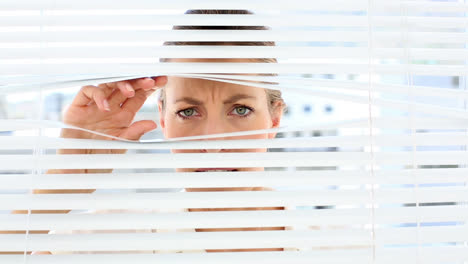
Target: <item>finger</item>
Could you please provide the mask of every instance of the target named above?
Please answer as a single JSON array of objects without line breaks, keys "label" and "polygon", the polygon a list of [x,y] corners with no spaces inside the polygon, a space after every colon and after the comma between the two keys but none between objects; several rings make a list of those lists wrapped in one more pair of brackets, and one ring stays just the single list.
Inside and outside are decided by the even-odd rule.
[{"label": "finger", "polygon": [[[142,89],[145,90],[150,90],[154,87],[155,81],[150,78],[141,78],[139,79],[130,80],[122,82],[117,82],[112,84],[118,89],[118,91],[114,91],[108,99],[111,105],[116,105],[120,106],[123,103],[129,98],[133,98],[135,95],[135,91]],[[132,93],[128,93],[129,89],[126,85],[130,85],[134,91]],[[124,88],[126,92],[121,92]]]},{"label": "finger", "polygon": [[97,106],[100,110],[105,111],[110,111],[109,103],[106,98],[107,98],[107,93],[106,95],[105,89],[102,89],[98,87],[89,85],[90,86],[85,86],[81,88],[77,95],[74,99],[72,103],[73,106],[85,106],[92,102],[96,103]]},{"label": "finger", "polygon": [[152,78],[146,77],[148,78],[143,78],[135,79],[130,81],[135,90],[142,89],[147,91],[154,88],[156,82]]},{"label": "finger", "polygon": [[124,95],[128,98],[133,97],[135,94],[135,90],[131,83],[128,81],[118,81],[120,82],[111,83],[111,85],[114,85],[115,83],[115,87],[121,91],[123,95]]},{"label": "finger", "polygon": [[110,83],[112,85],[117,89],[118,89],[123,93],[114,92],[108,99],[111,105],[121,105],[129,98],[133,98],[135,95],[135,93],[128,93],[129,88],[127,86],[128,83],[132,87],[133,91],[137,91],[141,89],[147,91],[154,91],[166,85],[167,81],[167,76],[158,76],[160,77],[146,78],[142,78],[125,81]]},{"label": "finger", "polygon": [[139,140],[144,134],[157,128],[157,126],[155,122],[150,120],[141,120],[143,121],[138,121],[129,126],[127,130],[121,135],[121,137],[132,140]]},{"label": "finger", "polygon": [[164,87],[167,83],[168,79],[167,76],[159,76],[157,77],[153,77],[153,80],[155,80],[155,86],[159,88],[160,88]]},{"label": "finger", "polygon": [[132,98],[127,99],[121,106],[122,110],[125,111],[131,112],[135,114],[139,111],[152,91],[137,90],[136,95]]},{"label": "finger", "polygon": [[107,99],[112,107],[120,107],[122,103],[126,101],[127,99],[131,99],[125,95],[118,89],[116,90],[114,90],[114,91]]}]

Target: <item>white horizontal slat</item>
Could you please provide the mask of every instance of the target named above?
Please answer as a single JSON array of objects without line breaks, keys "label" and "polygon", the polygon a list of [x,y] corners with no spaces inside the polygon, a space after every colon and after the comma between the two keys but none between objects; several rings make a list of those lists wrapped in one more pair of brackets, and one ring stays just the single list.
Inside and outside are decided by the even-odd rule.
[{"label": "white horizontal slat", "polygon": [[[290,248],[322,246],[370,245],[370,235],[368,231],[354,230],[340,231],[268,231],[214,232],[193,233],[189,232],[183,233],[163,233],[153,234],[149,233],[117,234],[87,234],[65,235],[37,235],[29,234],[28,239],[28,249],[35,251],[108,251],[131,250],[155,250],[205,249],[266,248],[278,248],[285,247]],[[24,235],[0,235],[0,251],[22,251],[24,247]]]},{"label": "white horizontal slat", "polygon": [[36,264],[56,264],[60,263],[77,264],[96,264],[105,263],[126,264],[138,262],[142,264],[165,263],[181,264],[185,263],[204,264],[213,264],[218,263],[233,264],[237,264],[241,263],[246,264],[281,264],[285,263],[296,264],[309,264],[310,260],[321,261],[321,263],[332,264],[342,263],[352,257],[356,261],[360,260],[369,261],[371,254],[370,250],[353,250],[337,251],[335,250],[330,252],[326,251],[317,253],[312,251],[296,252],[248,252],[236,253],[230,252],[218,253],[164,254],[91,254],[55,255],[30,255],[24,256],[4,255],[0,255],[0,262],[11,264],[24,264],[25,258],[27,263]]},{"label": "white horizontal slat", "polygon": [[459,247],[443,246],[439,247],[409,248],[394,248],[390,249],[376,248],[376,259],[372,261],[372,249],[317,250],[313,251],[291,252],[243,252],[242,254],[236,253],[213,253],[207,254],[203,253],[181,254],[91,254],[55,255],[29,255],[25,256],[19,255],[0,255],[0,261],[11,264],[23,264],[26,258],[27,263],[36,264],[56,264],[60,263],[79,264],[93,264],[108,263],[123,264],[134,263],[136,259],[140,264],[159,263],[171,263],[180,264],[184,263],[205,264],[219,263],[234,264],[243,263],[254,264],[265,263],[280,264],[284,263],[299,264],[308,264],[312,260],[328,264],[337,264],[348,263],[350,259],[354,262],[372,262],[380,264],[391,264],[396,262],[404,264],[411,264],[420,261],[429,264],[435,264],[446,263],[449,261],[456,262],[460,262],[466,259],[468,255],[465,247]]},{"label": "white horizontal slat", "polygon": [[[237,207],[262,207],[295,206],[327,205],[340,204],[361,204],[371,203],[369,190],[312,190],[308,191],[269,191],[237,192],[233,191],[225,192],[198,192],[176,193],[140,193],[110,194],[37,194],[33,195],[19,194],[0,194],[0,210],[6,210],[83,210],[87,209],[94,210],[117,209],[159,209],[182,208],[214,208]],[[466,201],[466,190],[462,187],[427,187],[429,188],[383,189],[374,190],[374,202],[378,204],[427,203],[456,202]]]},{"label": "white horizontal slat", "polygon": [[[94,134],[127,142],[131,142],[135,143],[141,141],[133,141],[108,135],[98,132],[73,126],[67,125],[61,122],[57,122],[46,120],[28,120],[20,119],[12,120],[8,119],[0,121],[0,131],[8,131],[53,128],[64,128],[75,129],[88,132]],[[217,139],[225,137],[230,137],[250,135],[285,132],[302,131],[310,131],[320,129],[335,128],[337,124],[331,125],[321,125],[320,127],[306,128],[290,128],[284,127],[280,128],[246,131],[227,133],[216,134],[175,138],[167,139],[165,141],[181,141],[216,138]],[[361,126],[367,121],[355,121],[353,122],[343,122],[348,126]],[[145,140],[140,142],[147,143],[153,143],[158,142],[162,143],[164,140],[160,138],[159,139]],[[466,122],[463,120],[455,120],[459,122],[464,123]]]},{"label": "white horizontal slat", "polygon": [[[199,0],[195,2],[188,0],[180,0],[172,2],[157,0],[153,1],[143,0],[132,1],[132,4],[125,1],[116,1],[104,0],[97,3],[89,0],[85,0],[78,3],[68,0],[57,2],[49,0],[32,1],[28,0],[20,1],[7,1],[1,4],[0,8],[6,10],[34,10],[38,9],[63,10],[71,9],[75,10],[92,9],[112,10],[129,9],[174,9],[178,10],[195,9],[250,9],[279,9],[286,10],[290,9],[321,10],[325,9],[332,10],[358,10],[367,7],[367,1],[361,0],[355,0],[352,4],[345,0],[317,0],[317,4],[311,5],[309,1],[305,0],[293,0],[288,3],[276,0],[272,1],[259,0],[253,1],[241,0],[233,2],[227,1]],[[456,7],[461,8],[462,7],[451,5],[442,5],[454,8]]]},{"label": "white horizontal slat", "polygon": [[[325,197],[312,197],[314,193],[318,195],[326,193],[331,193],[323,191],[305,192],[307,191],[287,192],[233,192],[182,193],[162,193],[140,194],[73,194],[61,195],[57,194],[37,195],[30,196],[21,194],[4,194],[0,195],[0,208],[3,210],[38,209],[51,210],[63,208],[70,209],[89,209],[93,210],[110,209],[142,209],[159,208],[163,209],[178,208],[208,208],[239,207],[271,207],[293,205],[330,204],[334,202],[338,202],[345,203],[352,200],[358,203],[363,203],[369,200],[369,196],[368,192],[362,191],[344,191],[324,201]],[[347,198],[343,197],[348,194]]]},{"label": "white horizontal slat", "polygon": [[[66,42],[81,43],[88,43],[98,42],[106,44],[109,46],[116,43],[130,45],[135,42],[144,42],[167,41],[231,41],[235,42],[244,41],[317,41],[321,40],[326,41],[367,41],[368,39],[365,32],[360,32],[340,31],[334,32],[303,30],[296,29],[286,30],[279,29],[265,30],[191,30],[131,30],[124,28],[120,28],[112,31],[98,30],[97,29],[80,31],[47,31],[43,32],[33,31],[22,32],[18,31],[6,32],[2,32],[0,39],[3,43],[28,42],[55,42],[62,43]],[[465,39],[463,34],[459,33],[451,33],[451,39],[461,41]],[[390,35],[386,34],[386,38],[402,36],[395,33]],[[431,41],[427,37],[426,41]]]},{"label": "white horizontal slat", "polygon": [[[310,10],[325,10],[348,11],[365,10],[368,6],[368,1],[362,0],[356,0],[352,2],[344,0],[317,0],[312,4],[306,0],[293,0],[286,3],[283,1],[267,1],[263,0],[251,1],[241,0],[233,2],[227,1],[202,0],[194,2],[189,0],[172,2],[158,0],[154,1],[143,0],[133,1],[130,3],[123,1],[112,1],[106,0],[96,3],[89,0],[82,1],[78,4],[71,0],[56,2],[49,0],[34,1],[28,0],[20,1],[6,1],[0,5],[0,8],[4,10],[33,10],[48,9],[52,10],[56,9],[60,10],[67,9],[82,10],[84,9],[113,10],[138,9],[143,7],[146,9],[208,9],[268,9],[295,10],[299,9]],[[466,12],[467,9],[466,4],[460,2],[400,1],[372,1],[372,10],[379,11],[384,10],[388,12],[402,12],[402,9],[406,11],[417,11],[421,12],[425,11],[450,12]]]},{"label": "white horizontal slat", "polygon": [[377,170],[372,172],[368,170],[335,170],[319,171],[315,170],[303,171],[254,171],[224,172],[170,173],[145,173],[65,174],[8,174],[0,175],[0,184],[3,190],[32,189],[126,189],[151,188],[192,188],[215,187],[255,187],[259,186],[277,188],[275,187],[306,186],[315,187],[351,185],[377,184],[381,185],[392,184],[421,184],[462,183],[467,181],[466,177],[468,170],[464,168],[454,168],[446,169],[441,168],[437,169]]},{"label": "white horizontal slat", "polygon": [[[231,137],[262,134],[269,133],[289,132],[300,131],[311,131],[321,129],[335,129],[340,126],[351,127],[367,127],[367,120],[353,120],[351,121],[342,121],[335,123],[316,126],[309,128],[304,128],[284,127],[278,128],[236,132],[207,135],[183,137],[167,139],[167,141],[192,140],[216,138]],[[61,122],[46,120],[36,120],[14,119],[0,120],[0,131],[4,131],[9,132],[15,130],[42,129],[43,128],[65,128],[76,129],[102,136],[128,142],[141,142],[139,141],[134,141],[116,137],[93,131],[73,126],[67,125]],[[465,120],[455,119],[447,119],[438,120],[434,123],[443,122],[439,125],[443,125],[446,129],[455,126],[457,129],[461,124],[461,128],[464,128]],[[164,139],[155,139],[151,140],[144,140],[143,143],[162,142]],[[392,120],[387,124],[394,124],[396,120]],[[418,120],[416,120],[414,125],[419,126]],[[425,120],[421,123],[428,124],[427,120]],[[408,122],[404,122],[405,126]]]},{"label": "white horizontal slat", "polygon": [[348,263],[351,258],[353,263],[358,262],[372,262],[380,264],[392,264],[396,262],[404,264],[412,264],[420,261],[427,264],[438,264],[450,262],[461,262],[467,258],[468,254],[465,247],[446,246],[432,247],[408,248],[376,248],[376,259],[372,261],[372,249],[343,249],[290,252],[286,251],[282,252],[244,252],[240,254],[231,252],[206,254],[204,253],[180,254],[83,254],[61,255],[29,255],[25,256],[21,255],[0,255],[0,261],[4,261],[9,264],[24,264],[25,258],[27,263],[36,264],[57,264],[61,263],[78,264],[95,264],[106,263],[125,264],[137,262],[142,264],[163,263],[170,263],[181,264],[185,263],[204,264],[213,264],[217,263],[236,264],[240,263],[249,264],[261,264],[265,263],[274,264],[290,263],[293,264],[308,264],[312,260],[328,264],[337,264]]},{"label": "white horizontal slat", "polygon": [[407,189],[383,189],[374,191],[375,198],[375,202],[384,204],[389,203],[433,203],[461,201],[466,201],[466,189],[462,187],[431,187],[423,188],[419,188]]},{"label": "white horizontal slat", "polygon": [[[123,264],[133,263],[137,261],[142,264],[157,263],[169,263],[180,264],[184,263],[205,264],[219,263],[234,264],[242,263],[247,264],[259,264],[263,263],[276,264],[286,263],[297,264],[303,264],[310,263],[310,259],[320,260],[324,263],[330,264],[335,263],[343,263],[350,255],[353,256],[353,260],[360,260],[364,261],[368,260],[370,255],[369,251],[358,254],[351,250],[345,255],[334,255],[335,251],[317,256],[317,252],[243,252],[242,254],[236,253],[214,253],[206,254],[202,253],[180,254],[107,254],[95,254],[89,255],[83,254],[46,256],[38,255],[26,256],[28,263],[37,264],[55,264],[59,263],[82,264],[108,263]],[[23,264],[25,257],[9,256],[0,255],[0,261],[5,261],[10,264]]]},{"label": "white horizontal slat", "polygon": [[464,225],[458,226],[441,226],[431,227],[409,228],[381,229],[375,230],[375,240],[377,244],[398,244],[419,243],[423,244],[434,243],[465,242],[468,236],[468,226]]},{"label": "white horizontal slat", "polygon": [[[11,94],[37,91],[39,86],[42,91],[46,91],[52,89],[75,88],[87,85],[93,85],[99,83],[115,82],[134,79],[141,78],[141,76],[119,76],[113,77],[95,78],[98,76],[88,76],[92,78],[84,77],[83,74],[81,80],[75,76],[64,76],[60,76],[65,80],[50,81],[55,78],[60,79],[60,77],[56,76],[48,75],[43,76],[30,76],[22,78],[15,77],[11,76],[2,78],[4,83],[11,83],[0,88],[0,94]],[[41,77],[44,80],[40,80]]]},{"label": "white horizontal slat", "polygon": [[372,126],[375,128],[383,128],[396,129],[400,128],[429,129],[466,129],[467,125],[464,120],[460,119],[454,122],[455,119],[449,118],[444,120],[436,117],[430,118],[421,118],[415,117],[414,119],[402,118],[398,118],[387,117],[383,118],[372,118]]},{"label": "white horizontal slat", "polygon": [[345,209],[336,209],[269,211],[237,211],[170,213],[150,213],[146,212],[130,213],[101,212],[96,214],[16,214],[0,215],[0,222],[1,230],[118,230],[171,229],[216,228],[223,228],[297,226],[324,227],[341,225],[340,226],[349,228],[353,225],[359,225],[363,226],[372,223],[380,226],[387,225],[396,225],[404,223],[449,222],[463,222],[468,218],[468,212],[461,206],[424,206],[420,207],[378,208],[373,210],[361,208]]},{"label": "white horizontal slat", "polygon": [[[153,47],[57,47],[35,48],[0,48],[0,58],[5,59],[20,59],[41,58],[45,59],[68,58],[85,58],[94,59],[117,58],[146,58],[151,57],[182,58],[306,58],[361,59],[369,57],[369,49],[356,47],[352,48],[320,47],[308,47],[292,46],[288,47],[280,46],[158,46]],[[408,53],[412,60],[452,60],[459,61],[468,56],[468,51],[464,49],[423,49],[413,48],[408,50],[395,48],[379,48],[371,50],[370,55],[376,59],[406,59]]]},{"label": "white horizontal slat", "polygon": [[390,248],[376,248],[376,263],[381,263],[390,264],[395,263],[395,259],[402,259],[397,262],[400,263],[418,263],[418,262],[430,264],[453,263],[461,262],[468,259],[468,252],[466,246],[453,246],[443,245],[439,246],[433,245],[427,246],[411,247],[407,248],[403,247],[399,248],[398,247]]},{"label": "white horizontal slat", "polygon": [[[388,47],[391,45],[397,45],[404,41],[409,45],[417,44],[448,43],[460,44],[465,43],[468,39],[468,33],[446,32],[410,32],[403,34],[400,32],[376,32],[369,38],[368,33],[361,31],[325,31],[303,30],[294,29],[288,30],[275,29],[269,30],[244,30],[240,31],[232,30],[159,30],[129,29],[124,27],[110,31],[95,29],[91,30],[57,31],[50,31],[40,32],[36,31],[18,32],[2,32],[0,39],[5,47],[17,47],[17,43],[28,42],[36,43],[43,42],[48,42],[60,47],[60,43],[73,43],[76,47],[77,45],[88,46],[113,46],[117,45],[136,46],[141,46],[143,41],[147,46],[155,46],[155,41],[276,41],[317,41],[340,42],[368,42],[370,38],[373,43],[374,47]],[[9,45],[6,43],[14,43]]]},{"label": "white horizontal slat", "polygon": [[431,1],[408,1],[404,0],[394,1],[388,1],[384,0],[382,1],[373,1],[371,7],[373,11],[378,11],[397,12],[401,14],[405,14],[405,12],[435,12],[439,13],[452,12],[467,12],[467,7],[466,3],[460,2]]},{"label": "white horizontal slat", "polygon": [[[81,48],[77,47],[55,48],[35,48],[31,49],[25,48],[10,48],[0,49],[0,57],[4,59],[27,59],[35,57],[50,58],[113,58],[138,57],[142,58],[155,57],[178,58],[318,58],[322,58],[339,57],[339,56],[356,58],[368,51],[351,48],[336,49],[330,50],[307,47],[296,47],[262,46],[198,46],[164,46],[162,47],[86,47]],[[456,59],[459,59],[463,53],[460,53]],[[350,53],[352,51],[356,53]]]},{"label": "white horizontal slat", "polygon": [[[374,128],[391,129],[452,129],[466,129],[468,126],[468,121],[463,119],[451,118],[414,118],[410,119],[406,118],[396,118],[386,117],[384,118],[372,118],[372,124]],[[303,127],[299,128],[291,127],[285,127],[277,129],[260,130],[217,134],[177,138],[171,140],[194,140],[215,138],[241,136],[250,135],[279,132],[309,131],[345,128],[368,128],[370,119],[367,118],[348,121],[342,121],[317,125],[309,127]],[[67,128],[83,130],[80,128],[66,125],[60,122],[41,120],[42,121],[34,120],[9,119],[0,121],[0,131],[28,130],[46,128]],[[146,143],[153,142],[160,142],[161,139],[142,141]],[[105,134],[101,134],[88,130],[84,130],[91,133],[106,136]],[[126,141],[120,138],[114,138],[121,140]]]},{"label": "white horizontal slat", "polygon": [[[346,27],[367,26],[367,18],[363,16],[321,16],[277,14],[273,15],[261,15],[257,14],[253,15],[225,15],[221,14],[203,15],[198,14],[184,15],[177,14],[171,15],[162,14],[160,15],[111,15],[101,16],[79,15],[55,16],[20,16],[4,17],[0,16],[0,26],[5,27],[18,27],[35,26],[40,25],[44,27],[55,26],[66,27],[73,26],[110,26],[114,27],[123,26],[136,26],[187,25],[210,26],[256,26],[260,25],[277,26],[337,26]],[[399,22],[395,25],[400,25],[400,18],[395,19],[383,18],[379,19],[375,18],[375,23],[388,24]],[[451,21],[451,19],[442,19],[442,21]]]},{"label": "white horizontal slat", "polygon": [[[225,140],[216,140],[208,141],[204,140],[196,141],[173,141],[143,142],[139,144],[131,142],[124,142],[104,140],[76,139],[44,137],[4,136],[0,138],[0,149],[5,150],[34,149],[34,148],[51,149],[143,149],[160,150],[183,149],[242,149],[265,148],[328,148],[326,147],[358,148],[370,145],[371,139],[367,136],[336,136],[314,137],[288,138],[262,139],[251,139],[241,140],[237,139]],[[374,135],[371,142],[375,146],[391,146],[395,147],[416,146],[462,146],[468,144],[468,135],[465,133],[417,133],[406,135]]]},{"label": "white horizontal slat", "polygon": [[[4,169],[31,169],[39,167],[45,169],[49,168],[62,169],[70,169],[85,168],[89,169],[100,168],[176,168],[180,167],[189,168],[213,168],[262,167],[306,166],[317,166],[348,165],[369,163],[371,156],[367,153],[311,153],[302,152],[300,153],[203,153],[197,154],[193,153],[169,154],[134,154],[130,160],[129,156],[117,154],[83,155],[46,155],[42,156],[22,155],[2,155],[2,159],[0,162],[0,167]],[[452,162],[457,161],[450,159],[449,155],[444,155]],[[459,159],[465,158],[462,152]],[[400,160],[392,163],[399,163],[405,161]],[[406,159],[409,155],[401,155]],[[438,152],[436,156],[441,156]],[[456,164],[464,162],[460,161]]]},{"label": "white horizontal slat", "polygon": [[[0,225],[3,230],[25,230],[29,227],[30,230],[98,230],[161,229],[210,228],[229,228],[252,227],[272,227],[298,225],[314,225],[322,221],[317,221],[316,217],[324,217],[331,219],[329,214],[310,211],[252,211],[234,212],[196,212],[184,213],[120,214],[70,215],[71,214],[42,215],[34,214],[29,216],[29,222],[28,227],[26,224],[28,215],[0,215]],[[350,223],[356,223],[358,218],[360,223],[367,223],[370,211],[361,215],[350,216]],[[335,216],[344,215],[343,213],[339,213]],[[328,224],[336,223],[336,220],[333,221]],[[339,221],[341,225],[344,221]]]},{"label": "white horizontal slat", "polygon": [[[262,63],[217,63],[213,62],[207,63],[124,63],[120,64],[98,63],[47,63],[46,59],[43,63],[24,64],[0,64],[0,70],[6,75],[11,75],[20,74],[24,75],[53,74],[76,74],[77,71],[83,74],[101,73],[109,76],[130,75],[144,75],[151,76],[157,73],[160,75],[204,73],[221,73],[225,74],[232,73],[257,73],[300,74],[367,74],[369,70],[369,64],[296,63],[280,63],[276,64]],[[467,69],[467,65],[395,65],[377,64],[372,66],[372,71],[376,74],[406,74],[444,76],[457,76],[464,75]]]},{"label": "white horizontal slat", "polygon": [[[409,13],[408,15],[398,16],[382,16],[370,15],[369,23],[371,23],[371,27],[395,27],[405,29],[414,27],[421,28],[433,28],[437,29],[460,28],[464,27],[465,18],[461,17],[427,16],[411,16]],[[358,24],[357,22],[354,23]]]},{"label": "white horizontal slat", "polygon": [[250,153],[199,153],[155,154],[132,154],[131,159],[126,154],[108,154],[90,155],[82,154],[32,156],[34,155],[2,155],[0,162],[0,167],[4,169],[32,169],[36,168],[47,169],[77,169],[84,168],[89,169],[116,168],[228,168],[251,167],[282,167],[295,166],[299,167],[322,166],[335,166],[346,165],[357,166],[368,165],[372,162],[381,165],[453,165],[466,164],[468,157],[468,151],[424,151],[411,153],[403,152],[381,152],[375,153],[349,152],[314,152]]},{"label": "white horizontal slat", "polygon": [[260,25],[271,26],[312,26],[317,27],[321,26],[334,27],[366,27],[370,23],[375,27],[395,27],[399,28],[408,27],[420,27],[441,29],[452,28],[463,28],[465,18],[461,17],[409,16],[402,17],[396,16],[378,16],[372,15],[369,17],[361,15],[323,15],[283,14],[266,15],[262,14],[246,15],[226,15],[220,14],[202,15],[198,14],[182,15],[177,14],[171,15],[162,14],[158,15],[111,15],[101,16],[79,15],[53,16],[48,15],[40,16],[14,16],[4,17],[0,16],[0,26],[7,27],[36,26],[40,25],[44,27],[61,26],[59,27],[70,26],[110,26],[114,27],[123,26],[156,26],[167,25],[228,26],[256,26]]}]

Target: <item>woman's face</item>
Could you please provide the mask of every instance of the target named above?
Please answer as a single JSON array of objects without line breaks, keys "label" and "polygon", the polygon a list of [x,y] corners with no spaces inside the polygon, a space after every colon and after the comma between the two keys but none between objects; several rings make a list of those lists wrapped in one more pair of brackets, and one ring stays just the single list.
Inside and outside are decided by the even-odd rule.
[{"label": "woman's face", "polygon": [[[266,93],[264,89],[220,82],[198,79],[175,77],[170,76],[165,89],[165,107],[159,106],[161,127],[166,138],[170,138],[203,135],[273,128],[279,126],[282,111],[270,111]],[[199,149],[197,150],[173,150],[172,153],[195,153],[244,152],[265,152],[267,149]],[[252,171],[257,170],[264,170],[262,168],[182,168],[178,172],[188,172],[218,170]],[[274,138],[275,134],[264,134],[235,137],[235,139],[263,139]],[[234,139],[234,136],[229,138],[215,138],[218,139]]]}]

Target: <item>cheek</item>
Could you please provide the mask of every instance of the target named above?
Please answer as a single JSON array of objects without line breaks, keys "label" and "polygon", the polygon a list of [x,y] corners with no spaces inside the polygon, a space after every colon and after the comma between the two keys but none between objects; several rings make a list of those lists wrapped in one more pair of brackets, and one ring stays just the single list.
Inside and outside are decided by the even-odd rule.
[{"label": "cheek", "polygon": [[165,138],[172,138],[179,137],[192,136],[187,132],[191,131],[189,124],[187,123],[184,124],[177,120],[174,116],[166,114],[165,117],[165,123],[164,134]]},{"label": "cheek", "polygon": [[[185,122],[173,117],[166,118],[165,119],[165,125],[164,134],[166,138],[184,137],[208,134],[225,132],[225,133],[241,131],[247,131],[267,129],[271,128],[271,119],[260,117],[253,118],[249,120],[235,119],[204,120]],[[238,138],[249,139],[267,139],[268,135],[252,135],[240,137]],[[214,132],[212,127],[214,122],[216,122],[217,126]]]},{"label": "cheek", "polygon": [[233,119],[234,124],[238,127],[243,129],[238,129],[241,130],[254,130],[267,129],[272,127],[272,121],[271,117],[268,112],[262,109],[263,110],[258,110],[257,113],[252,114],[252,116],[243,118],[237,118]]}]

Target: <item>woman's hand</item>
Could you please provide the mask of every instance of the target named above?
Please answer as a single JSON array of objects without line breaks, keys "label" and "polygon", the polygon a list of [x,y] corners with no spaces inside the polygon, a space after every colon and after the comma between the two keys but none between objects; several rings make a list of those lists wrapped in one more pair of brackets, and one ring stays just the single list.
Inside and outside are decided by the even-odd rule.
[{"label": "woman's hand", "polygon": [[[143,134],[156,128],[156,123],[149,120],[140,121],[132,123],[133,119],[148,97],[151,94],[157,89],[165,85],[167,81],[167,77],[164,76],[155,78],[146,78],[110,83],[101,84],[97,86],[83,86],[65,113],[63,119],[64,123],[114,136],[135,140],[139,139]],[[81,131],[66,129],[62,134],[63,137],[84,138],[103,138]]]},{"label": "woman's hand", "polygon": [[[142,135],[158,127],[155,122],[150,120],[145,120],[133,122],[134,117],[149,96],[159,88],[164,86],[167,82],[167,77],[162,76],[153,78],[145,78],[101,84],[97,86],[84,86],[78,93],[71,104],[66,110],[63,117],[64,123],[113,136],[134,140],[138,140]],[[74,129],[63,129],[61,133],[61,137],[68,138],[99,139],[109,139],[109,138]],[[98,154],[124,153],[126,150],[92,150],[86,149],[78,150],[58,150],[59,154]],[[83,173],[83,170],[66,170],[70,173]],[[62,171],[51,171],[48,173],[62,173]],[[92,170],[96,172],[104,172],[102,171]]]}]

